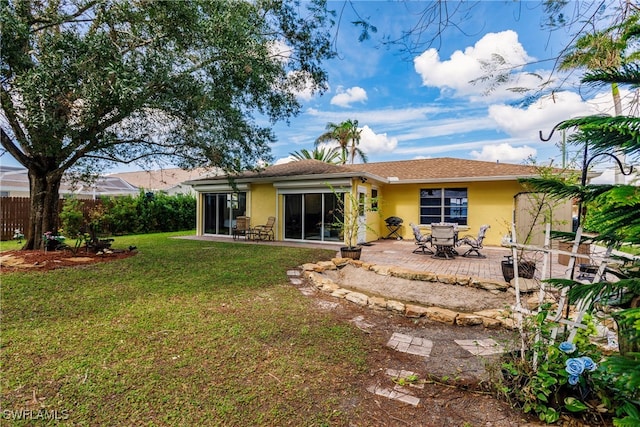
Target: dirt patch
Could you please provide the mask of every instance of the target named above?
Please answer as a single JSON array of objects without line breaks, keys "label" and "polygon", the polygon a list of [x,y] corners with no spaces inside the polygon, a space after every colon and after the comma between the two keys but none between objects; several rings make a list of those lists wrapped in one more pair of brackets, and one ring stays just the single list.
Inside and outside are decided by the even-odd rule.
[{"label": "dirt patch", "polygon": [[100,253],[86,252],[82,250],[75,254],[69,250],[48,251],[38,250],[11,250],[0,253],[0,272],[3,273],[19,271],[44,271],[67,267],[74,267],[102,262],[107,262],[127,258],[136,254],[136,250],[115,250],[105,253]]},{"label": "dirt patch", "polygon": [[[514,342],[515,335],[514,331],[498,330],[489,330],[481,326],[461,327],[446,325],[425,318],[413,319],[386,311],[380,311],[358,305],[317,290],[305,294],[316,301],[317,310],[329,311],[333,317],[354,325],[367,335],[370,347],[366,361],[371,370],[359,379],[362,388],[358,394],[342,400],[339,404],[344,412],[357,407],[359,415],[349,426],[466,426],[542,426],[535,417],[513,408],[506,402],[495,398],[488,383],[488,369],[499,367],[498,356],[477,357],[464,350],[456,344],[456,340],[470,340],[490,337],[505,347]],[[371,388],[399,390],[396,379],[388,374],[389,370],[413,372],[420,379],[416,382],[420,387],[409,386],[409,393],[420,402],[415,406],[372,393]],[[394,332],[427,339],[433,342],[433,349],[429,358],[397,351],[386,345]],[[309,284],[305,283],[298,286],[304,289]]]},{"label": "dirt patch", "polygon": [[468,286],[413,280],[378,274],[366,269],[348,265],[338,270],[326,270],[322,273],[340,286],[348,289],[386,298],[392,298],[429,307],[440,307],[459,312],[470,313],[490,309],[499,309],[515,304],[515,293],[499,291],[493,292]]}]

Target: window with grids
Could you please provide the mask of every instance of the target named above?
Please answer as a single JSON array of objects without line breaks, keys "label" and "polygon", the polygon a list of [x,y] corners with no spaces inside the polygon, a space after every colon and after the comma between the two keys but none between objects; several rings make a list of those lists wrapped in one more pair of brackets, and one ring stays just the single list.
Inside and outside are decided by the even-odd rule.
[{"label": "window with grids", "polygon": [[468,205],[467,188],[443,188],[439,189],[420,189],[420,224],[428,224],[441,222],[454,223],[461,225],[467,225]]}]

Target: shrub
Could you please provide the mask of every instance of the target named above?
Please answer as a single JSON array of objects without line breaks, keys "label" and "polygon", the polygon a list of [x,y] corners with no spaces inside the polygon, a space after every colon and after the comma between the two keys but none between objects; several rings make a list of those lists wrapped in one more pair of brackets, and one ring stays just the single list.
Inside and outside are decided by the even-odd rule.
[{"label": "shrub", "polygon": [[61,225],[67,236],[74,238],[81,233],[84,221],[84,217],[80,200],[74,198],[64,199],[62,211],[60,214]]}]

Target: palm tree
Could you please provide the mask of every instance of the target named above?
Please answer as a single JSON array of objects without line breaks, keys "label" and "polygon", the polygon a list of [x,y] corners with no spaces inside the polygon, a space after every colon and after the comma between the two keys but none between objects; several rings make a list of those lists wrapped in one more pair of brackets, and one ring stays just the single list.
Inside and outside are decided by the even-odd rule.
[{"label": "palm tree", "polygon": [[326,132],[321,135],[316,139],[315,144],[317,146],[322,143],[333,142],[337,142],[340,150],[340,163],[346,165],[348,158],[353,165],[356,155],[360,157],[365,164],[367,161],[367,156],[359,147],[361,130],[358,127],[358,121],[350,119],[337,124],[330,122],[326,125]]},{"label": "palm tree", "polygon": [[289,153],[294,159],[299,160],[312,159],[321,161],[327,163],[334,164],[338,164],[341,162],[339,160],[340,154],[335,147],[317,147],[312,151],[305,149],[291,153]]}]

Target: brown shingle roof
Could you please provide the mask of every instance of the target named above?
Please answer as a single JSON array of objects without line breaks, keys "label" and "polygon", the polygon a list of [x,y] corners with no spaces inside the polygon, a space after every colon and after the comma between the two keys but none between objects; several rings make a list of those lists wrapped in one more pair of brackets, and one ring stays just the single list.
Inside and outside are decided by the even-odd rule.
[{"label": "brown shingle roof", "polygon": [[386,179],[390,177],[397,177],[399,181],[414,180],[434,180],[488,178],[498,178],[532,176],[540,174],[536,168],[532,166],[450,158],[434,158],[432,159],[423,159],[350,165],[345,166],[354,171],[370,173]]},{"label": "brown shingle roof", "polygon": [[[247,171],[232,176],[237,180],[265,178],[276,178],[315,175],[344,174],[354,174],[354,172],[344,166],[330,164],[318,160],[306,159],[271,166],[259,171]],[[223,180],[229,179],[227,175],[190,181],[187,183],[197,183],[202,181]]]},{"label": "brown shingle roof", "polygon": [[[515,179],[521,177],[535,176],[539,174],[535,167],[531,166],[450,158],[437,158],[347,165],[334,165],[315,160],[302,160],[270,166],[261,171],[256,172],[252,171],[242,173],[234,176],[235,179],[246,180],[266,178],[279,178],[300,176],[340,174],[344,176],[356,176],[361,173],[379,177],[380,181],[387,181],[392,176],[392,182],[415,181],[432,181],[490,179]],[[225,177],[206,178],[192,182],[229,179]]]},{"label": "brown shingle roof", "polygon": [[340,165],[336,165],[312,159],[306,159],[270,166],[261,171],[255,172],[249,172],[242,175],[249,177],[279,177],[303,175],[310,175],[344,173],[348,173],[351,171]]}]

